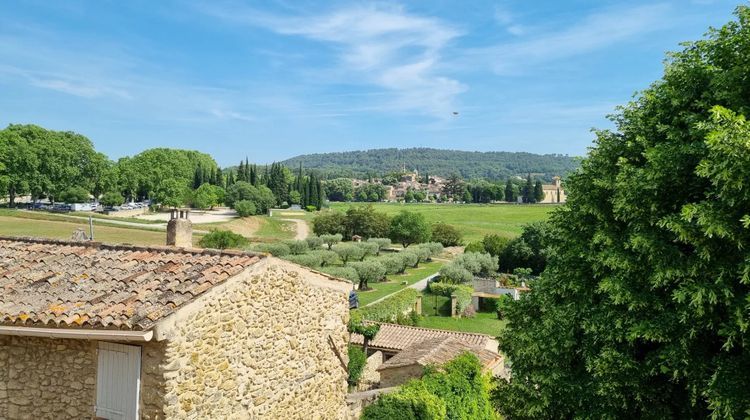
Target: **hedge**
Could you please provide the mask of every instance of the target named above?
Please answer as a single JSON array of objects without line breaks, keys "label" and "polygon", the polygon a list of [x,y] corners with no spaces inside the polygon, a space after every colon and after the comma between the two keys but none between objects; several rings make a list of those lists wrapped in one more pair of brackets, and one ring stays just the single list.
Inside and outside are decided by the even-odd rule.
[{"label": "hedge", "polygon": [[349,345],[348,352],[349,359],[348,368],[348,382],[350,386],[355,386],[358,384],[367,361],[367,357],[363,351],[363,350],[356,346]]},{"label": "hedge", "polygon": [[332,267],[323,267],[318,270],[329,275],[354,282],[358,282],[359,278],[357,272],[354,268],[350,267],[339,267],[336,266]]},{"label": "hedge", "polygon": [[357,316],[359,316],[363,319],[378,322],[396,322],[400,315],[413,308],[415,302],[420,293],[415,289],[411,288],[407,288],[377,303],[351,311],[357,312]]},{"label": "hedge", "polygon": [[310,253],[309,254],[299,255],[291,255],[284,257],[287,260],[294,263],[304,266],[312,268],[316,268],[321,266],[322,260],[319,254]]}]

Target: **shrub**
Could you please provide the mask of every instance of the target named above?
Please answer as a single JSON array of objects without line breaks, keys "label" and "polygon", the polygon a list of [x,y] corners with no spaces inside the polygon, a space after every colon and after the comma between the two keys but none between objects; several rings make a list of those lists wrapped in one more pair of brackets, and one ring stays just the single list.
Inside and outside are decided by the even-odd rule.
[{"label": "shrub", "polygon": [[389,235],[390,239],[398,243],[402,244],[405,248],[414,243],[422,243],[430,240],[431,230],[423,214],[409,211],[403,211],[392,219],[390,226]]},{"label": "shrub", "polygon": [[323,267],[331,265],[336,263],[339,259],[338,254],[333,251],[325,250],[315,250],[308,253],[311,255],[316,255],[321,260],[320,266]]},{"label": "shrub", "polygon": [[310,250],[316,250],[322,247],[323,243],[324,243],[323,239],[319,236],[310,236],[305,239],[307,243]]},{"label": "shrub", "polygon": [[335,277],[348,280],[352,282],[358,282],[359,278],[357,273],[355,269],[351,267],[339,267],[335,266],[331,267],[323,267],[320,271],[328,274]]},{"label": "shrub", "polygon": [[464,283],[471,282],[474,277],[472,273],[462,266],[454,262],[450,262],[452,263],[447,264],[440,269],[440,276],[447,282],[460,283]]},{"label": "shrub", "polygon": [[245,237],[227,230],[212,230],[208,235],[203,236],[199,242],[199,245],[204,248],[222,249],[233,248],[240,248],[247,245],[248,241]]},{"label": "shrub", "polygon": [[465,253],[473,252],[478,253],[482,253],[486,252],[483,242],[479,241],[480,242],[472,242],[467,245],[464,250]]},{"label": "shrub", "polygon": [[453,290],[452,294],[456,296],[456,312],[459,314],[464,314],[472,305],[472,293],[474,292],[473,288],[469,286],[459,285]]},{"label": "shrub", "polygon": [[471,252],[460,255],[452,262],[463,267],[475,275],[489,275],[497,271],[498,267],[497,259],[489,254],[487,253],[478,253]]},{"label": "shrub", "polygon": [[59,200],[68,203],[79,203],[88,202],[90,198],[89,195],[89,191],[82,187],[78,186],[74,186],[67,189],[60,194]]},{"label": "shrub", "polygon": [[234,203],[234,208],[237,213],[239,217],[246,217],[258,214],[256,204],[248,200],[241,200]]},{"label": "shrub", "polygon": [[497,257],[501,255],[509,243],[511,239],[495,234],[491,234],[485,236],[482,241],[484,248],[483,252],[487,252],[491,255]]},{"label": "shrub", "polygon": [[444,246],[448,247],[453,246],[460,246],[462,243],[463,234],[454,226],[440,222],[432,225],[432,234],[431,240],[440,243]]},{"label": "shrub", "polygon": [[483,373],[481,361],[474,355],[467,352],[460,355],[453,360],[443,365],[441,369],[427,368],[422,378],[411,380],[392,393],[382,395],[375,403],[365,408],[361,418],[367,420],[406,419],[467,419],[492,420],[498,417],[492,407],[490,397],[492,386],[489,376]]},{"label": "shrub", "polygon": [[406,264],[405,260],[402,255],[397,254],[379,257],[377,260],[378,263],[382,264],[388,274],[399,274],[404,272],[406,268]]},{"label": "shrub", "polygon": [[432,257],[434,257],[439,255],[443,252],[444,248],[442,244],[438,242],[429,242],[427,243],[421,244],[417,247],[421,248],[425,248],[429,250],[430,254],[428,258],[429,261]]},{"label": "shrub", "polygon": [[320,235],[320,237],[325,245],[327,245],[328,249],[331,250],[333,246],[333,245],[337,244],[341,241],[343,237],[342,234],[338,233],[336,234],[326,234]]},{"label": "shrub", "polygon": [[388,238],[370,238],[366,241],[368,242],[377,244],[378,248],[377,255],[380,255],[380,252],[387,248],[391,246],[391,240]]},{"label": "shrub", "polygon": [[254,249],[262,252],[266,252],[271,254],[277,257],[283,257],[292,254],[288,246],[282,243],[268,243],[266,244],[259,244],[254,247]]},{"label": "shrub", "polygon": [[364,260],[368,256],[373,256],[378,254],[379,250],[378,244],[371,242],[360,242],[355,244],[363,250],[363,254],[360,258],[360,260]]},{"label": "shrub", "polygon": [[419,260],[419,256],[411,250],[406,251],[402,251],[397,254],[403,260],[405,267],[413,267],[418,264]]},{"label": "shrub", "polygon": [[407,288],[377,303],[351,311],[356,313],[361,319],[379,322],[395,322],[399,314],[402,314],[412,309],[419,293],[416,289]]},{"label": "shrub", "polygon": [[282,242],[289,247],[290,251],[293,255],[300,255],[305,254],[309,251],[308,243],[304,240],[287,240]]},{"label": "shrub", "polygon": [[108,192],[103,195],[100,200],[100,203],[105,206],[111,207],[118,206],[122,205],[126,199],[118,192]]},{"label": "shrub", "polygon": [[345,221],[345,217],[344,213],[334,210],[329,210],[321,212],[315,216],[312,222],[313,226],[313,232],[317,235],[321,236],[338,234],[342,235],[346,233]]},{"label": "shrub", "polygon": [[357,272],[359,279],[359,290],[368,290],[368,283],[380,281],[384,279],[386,275],[386,271],[385,267],[378,263],[373,261],[364,261],[353,263],[352,266]]},{"label": "shrub", "polygon": [[320,256],[315,254],[309,253],[311,254],[305,254],[289,255],[285,257],[285,259],[294,263],[304,266],[312,268],[316,268],[321,266],[322,261]]},{"label": "shrub", "polygon": [[361,259],[364,254],[364,249],[358,246],[351,244],[339,244],[333,247],[332,250],[337,253],[343,264],[346,265],[348,261]]},{"label": "shrub", "polygon": [[367,356],[358,346],[350,345],[348,347],[348,357],[349,361],[348,366],[348,384],[353,387],[358,384],[367,361]]}]

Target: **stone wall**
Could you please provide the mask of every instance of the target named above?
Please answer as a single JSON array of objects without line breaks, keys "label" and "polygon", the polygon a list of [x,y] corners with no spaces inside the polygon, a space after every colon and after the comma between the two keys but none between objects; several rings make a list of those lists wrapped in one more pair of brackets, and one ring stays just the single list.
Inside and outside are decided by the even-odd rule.
[{"label": "stone wall", "polygon": [[405,366],[386,369],[380,371],[380,386],[385,388],[388,387],[393,387],[401,385],[409,380],[422,377],[424,371],[424,367],[418,364],[413,364]]},{"label": "stone wall", "polygon": [[76,419],[91,418],[94,413],[96,387],[97,343],[93,341],[83,340],[51,339],[26,337],[0,336],[0,419]]},{"label": "stone wall", "polygon": [[153,402],[163,398],[163,411],[156,404],[143,402],[142,418],[281,418],[285,419],[306,418],[343,418],[346,414],[347,374],[345,368],[347,361],[348,283],[334,281],[274,258],[268,258],[244,274],[211,292],[201,308],[175,321],[162,354],[153,347],[153,357],[144,358],[144,382],[155,383],[163,377],[163,389],[154,384]]},{"label": "stone wall", "polygon": [[384,361],[384,356],[381,351],[377,351],[368,357],[365,365],[361,374],[359,383],[357,386],[357,392],[366,391],[377,387],[380,382],[380,373],[376,370]]}]

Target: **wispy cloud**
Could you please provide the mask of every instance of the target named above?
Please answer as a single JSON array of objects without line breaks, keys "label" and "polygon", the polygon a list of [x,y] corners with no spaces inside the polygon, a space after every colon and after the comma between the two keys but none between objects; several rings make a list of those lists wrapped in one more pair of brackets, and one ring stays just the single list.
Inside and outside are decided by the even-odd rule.
[{"label": "wispy cloud", "polygon": [[517,22],[515,17],[508,7],[500,4],[496,4],[494,10],[494,20],[509,33],[516,36],[523,35],[526,31],[526,27],[523,25]]},{"label": "wispy cloud", "polygon": [[550,30],[524,40],[475,49],[467,55],[475,60],[479,57],[489,57],[490,64],[497,73],[515,73],[533,65],[579,55],[608,47],[614,44],[664,29],[675,21],[668,16],[671,11],[671,6],[667,4],[652,4],[634,7],[610,9],[591,14],[571,26],[557,30]]},{"label": "wispy cloud", "polygon": [[374,4],[349,7],[322,14],[299,16],[282,16],[263,13],[254,9],[217,7],[203,8],[204,12],[226,21],[265,28],[277,34],[302,37],[334,47],[337,65],[334,69],[326,68],[321,70],[341,81],[376,86],[391,93],[390,99],[382,104],[382,111],[410,111],[444,117],[448,116],[453,108],[456,97],[468,88],[459,81],[440,73],[444,50],[450,42],[462,34],[459,30],[438,19],[413,15],[400,6],[387,6]]}]

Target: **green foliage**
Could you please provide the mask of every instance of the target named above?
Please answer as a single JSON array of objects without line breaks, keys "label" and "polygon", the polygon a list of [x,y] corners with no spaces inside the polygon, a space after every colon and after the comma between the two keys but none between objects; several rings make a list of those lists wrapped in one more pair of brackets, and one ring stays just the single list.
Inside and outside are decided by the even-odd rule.
[{"label": "green foliage", "polygon": [[339,232],[335,234],[324,234],[320,235],[320,236],[323,241],[323,243],[327,246],[329,250],[335,245],[342,241],[342,236]]},{"label": "green foliage", "polygon": [[542,183],[540,180],[536,180],[534,187],[533,194],[533,195],[535,202],[540,202],[544,200],[545,196]]},{"label": "green foliage", "polygon": [[320,271],[321,271],[335,277],[348,280],[354,283],[360,281],[356,270],[352,267],[325,266],[327,267],[321,267]]},{"label": "green foliage", "polygon": [[309,255],[313,255],[320,260],[320,266],[322,267],[329,266],[336,263],[339,259],[338,254],[333,251],[327,250],[313,250],[308,253]]},{"label": "green foliage", "polygon": [[179,207],[185,204],[190,193],[189,189],[181,180],[174,178],[169,178],[155,185],[155,191],[153,195],[155,201],[165,207]]},{"label": "green foliage", "polygon": [[227,205],[236,209],[235,204],[241,201],[250,201],[256,206],[256,214],[266,214],[268,210],[277,204],[277,199],[268,187],[261,185],[257,187],[248,182],[242,181],[238,181],[227,189],[225,201]]},{"label": "green foliage", "polygon": [[474,276],[471,272],[461,265],[457,264],[451,262],[445,265],[440,269],[440,273],[441,279],[444,279],[444,281],[455,283],[467,283],[473,280]]},{"label": "green foliage", "polygon": [[355,386],[358,384],[367,361],[367,355],[358,346],[348,345],[348,377],[347,381],[350,386]]},{"label": "green foliage", "polygon": [[433,257],[440,255],[444,249],[443,245],[439,242],[426,242],[428,243],[423,243],[416,246],[413,248],[423,248],[429,250],[429,255],[426,260],[430,260]]},{"label": "green foliage", "polygon": [[395,322],[400,314],[402,314],[412,309],[419,293],[416,289],[407,288],[377,303],[351,311],[354,314],[364,320],[379,322]]},{"label": "green foliage", "polygon": [[467,351],[444,365],[442,369],[428,368],[422,378],[413,380],[402,386],[398,391],[381,396],[377,402],[365,408],[362,418],[367,420],[436,419],[491,420],[498,418],[490,402],[490,393],[492,386],[488,375],[484,374],[479,359]]},{"label": "green foliage", "polygon": [[356,235],[360,235],[363,239],[378,238],[388,236],[388,231],[390,224],[390,218],[384,213],[376,211],[372,205],[360,205],[351,207],[347,211],[343,223],[345,230],[345,237],[350,238]]},{"label": "green foliage", "polygon": [[499,255],[499,269],[505,272],[512,272],[516,267],[531,268],[534,274],[537,275],[544,271],[547,263],[547,249],[551,241],[549,224],[546,222],[537,222],[524,226],[522,234],[518,237],[510,241],[501,251]]},{"label": "green foliage", "polygon": [[282,242],[289,247],[291,254],[296,255],[306,254],[309,250],[308,243],[304,240],[286,240]]},{"label": "green foliage", "polygon": [[363,261],[350,264],[356,271],[359,278],[359,290],[363,291],[368,289],[369,282],[373,282],[382,281],[386,275],[386,268],[377,262],[373,261]]},{"label": "green foliage", "polygon": [[580,172],[567,179],[568,203],[552,215],[547,268],[524,298],[511,304],[507,311],[508,327],[500,337],[512,365],[514,381],[500,382],[494,397],[501,412],[511,418],[745,418],[750,411],[750,353],[748,349],[748,302],[750,230],[742,224],[750,208],[750,157],[748,124],[735,113],[747,114],[750,107],[750,65],[744,52],[750,50],[750,8],[738,7],[736,21],[709,32],[705,40],[686,44],[684,50],[670,54],[663,77],[613,116],[618,131],[601,131]]},{"label": "green foliage", "polygon": [[312,222],[313,226],[313,231],[315,234],[325,238],[325,237],[332,238],[328,235],[340,235],[342,238],[345,233],[346,235],[345,218],[345,214],[335,210],[327,210],[319,213],[314,217]]},{"label": "green foliage", "polygon": [[420,260],[420,255],[412,250],[404,250],[397,254],[402,260],[404,265],[408,267],[416,267]]},{"label": "green foliage", "polygon": [[383,185],[377,184],[366,183],[361,185],[357,187],[354,193],[354,197],[355,201],[366,202],[375,202],[380,201],[385,199],[387,194],[386,189]]},{"label": "green foliage", "polygon": [[402,211],[392,219],[388,236],[395,242],[400,243],[406,248],[411,244],[426,242],[430,240],[431,230],[423,214],[415,212],[406,211]]},{"label": "green foliage", "polygon": [[377,261],[385,268],[388,274],[400,274],[404,272],[407,267],[405,258],[399,253],[398,254],[386,255],[379,257]]},{"label": "green foliage", "polygon": [[82,203],[89,202],[90,200],[89,192],[83,187],[74,186],[69,188],[62,192],[59,196],[60,201],[68,203]]},{"label": "green foliage", "polygon": [[431,240],[440,243],[444,246],[448,247],[453,246],[458,246],[462,245],[463,234],[454,226],[443,223],[436,223],[432,225],[431,232]]},{"label": "green foliage", "polygon": [[365,250],[359,246],[349,243],[343,243],[332,246],[332,250],[337,253],[343,264],[346,265],[349,261],[362,259],[365,254]]},{"label": "green foliage", "polygon": [[295,204],[299,205],[301,203],[302,197],[301,193],[298,191],[291,191],[289,194],[289,203],[291,204]]},{"label": "green foliage", "polygon": [[192,205],[194,208],[207,209],[214,207],[220,203],[220,199],[224,197],[224,190],[220,187],[208,183],[204,183],[197,188],[192,194]]},{"label": "green foliage", "polygon": [[[474,252],[486,252],[495,257],[497,257],[501,255],[510,242],[509,238],[495,234],[491,234],[485,236],[482,241],[483,249],[478,251],[471,250]],[[470,252],[467,248],[464,252]]]},{"label": "green foliage", "polygon": [[100,199],[100,203],[105,206],[109,207],[120,206],[125,202],[125,198],[118,192],[106,192]]},{"label": "green foliage", "polygon": [[349,178],[339,178],[335,179],[329,180],[323,183],[324,191],[329,201],[352,201],[354,198],[353,181]]},{"label": "green foliage", "polygon": [[380,255],[380,252],[390,247],[392,243],[390,239],[388,238],[370,238],[366,241],[377,244],[378,248],[377,255]]},{"label": "green foliage", "polygon": [[269,253],[277,257],[285,257],[291,254],[291,250],[286,244],[280,243],[262,243],[254,246],[254,249],[258,251]]},{"label": "green foliage", "polygon": [[322,259],[320,254],[314,253],[309,253],[307,254],[296,254],[290,255],[283,257],[287,260],[300,265],[312,268],[316,268],[321,267],[322,263]]},{"label": "green foliage", "polygon": [[209,234],[203,236],[199,242],[199,245],[204,248],[222,249],[226,249],[230,248],[239,249],[247,245],[248,241],[245,237],[227,230],[212,230]]},{"label": "green foliage", "polygon": [[475,275],[479,275],[488,276],[496,272],[498,268],[497,260],[488,253],[470,253],[472,252],[462,254],[455,258],[452,263],[462,267],[466,269]]},{"label": "green foliage", "polygon": [[319,249],[323,246],[324,242],[322,238],[318,236],[308,236],[305,240],[310,250],[315,250]]},{"label": "green foliage", "polygon": [[378,243],[369,242],[359,242],[355,245],[359,247],[363,250],[362,258],[361,256],[360,261],[369,256],[374,256],[378,254],[379,250]]},{"label": "green foliage", "polygon": [[258,214],[257,208],[254,202],[247,200],[242,200],[234,202],[234,209],[237,213],[239,217],[247,217]]},{"label": "green foliage", "polygon": [[[394,149],[396,148],[359,151],[315,154],[298,156],[281,163],[295,169],[302,163],[304,167],[318,170],[329,178],[341,177],[365,179],[371,174],[390,174],[393,169],[393,163],[406,161],[432,176],[447,177],[457,171],[466,179],[487,178],[498,180],[506,179],[510,176],[529,173],[544,174],[544,179],[551,180],[552,176],[567,174],[578,168],[579,164],[574,157],[553,154],[541,155],[522,152],[473,152],[424,148]],[[384,185],[393,182],[394,177],[384,177]]]},{"label": "green foliage", "polygon": [[478,241],[476,242],[472,242],[467,245],[464,250],[465,253],[472,252],[478,253],[482,253],[487,252],[482,241]]}]

